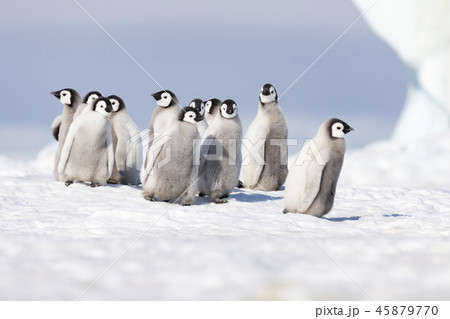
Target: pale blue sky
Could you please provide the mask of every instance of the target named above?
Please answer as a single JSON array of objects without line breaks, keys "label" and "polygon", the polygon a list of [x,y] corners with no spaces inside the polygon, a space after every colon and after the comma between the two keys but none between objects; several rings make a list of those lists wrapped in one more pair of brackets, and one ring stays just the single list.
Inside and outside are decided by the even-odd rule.
[{"label": "pale blue sky", "polygon": [[[175,92],[183,105],[187,105],[192,98],[233,98],[237,103],[245,130],[255,115],[260,87],[267,82],[272,83],[281,94],[360,14],[349,0],[316,0],[264,2],[258,1],[163,1],[159,2],[139,1],[93,1],[79,0],[80,4],[96,18],[162,86]],[[72,0],[44,1],[25,3],[11,1],[2,5],[0,16],[0,39],[3,47],[0,52],[1,82],[0,153],[28,157],[52,141],[50,130],[51,120],[61,112],[62,105],[48,92],[66,87],[73,87],[83,95],[91,90],[98,90],[105,95],[116,94],[123,98],[131,115],[141,129],[147,127],[155,104],[150,94],[160,89]],[[290,137],[303,140],[314,135],[319,124],[331,117],[340,117],[357,129],[347,140],[349,147],[359,147],[372,141],[389,138],[404,101],[406,84],[406,72],[401,62],[392,50],[372,33],[362,19],[294,86],[279,101],[288,119]]]}]

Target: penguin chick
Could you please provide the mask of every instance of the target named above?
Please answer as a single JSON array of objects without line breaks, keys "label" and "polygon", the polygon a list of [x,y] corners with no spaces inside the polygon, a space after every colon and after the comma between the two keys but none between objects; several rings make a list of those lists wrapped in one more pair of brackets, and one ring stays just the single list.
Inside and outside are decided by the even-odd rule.
[{"label": "penguin chick", "polygon": [[81,103],[78,107],[74,115],[74,118],[78,117],[86,108],[86,107],[94,101],[99,97],[102,97],[101,93],[97,91],[91,91],[84,96]]},{"label": "penguin chick", "polygon": [[221,100],[214,98],[213,98],[205,102],[204,101],[205,109],[205,119],[208,125],[211,125],[216,116],[220,113],[219,111],[220,107],[222,104]]},{"label": "penguin chick", "polygon": [[53,95],[63,104],[63,110],[61,115],[61,119],[59,122],[58,117],[53,121],[52,126],[52,132],[55,137],[57,133],[58,149],[55,155],[54,164],[54,175],[57,181],[59,180],[59,176],[57,167],[60,159],[60,155],[67,136],[68,132],[73,120],[74,115],[81,101],[80,96],[76,90],[69,88],[68,88],[57,91],[50,93]]},{"label": "penguin chick", "polygon": [[269,191],[279,190],[284,183],[288,172],[287,165],[288,156],[287,143],[287,138],[288,130],[286,120],[278,103],[278,97],[275,88],[270,84],[265,84],[262,88],[260,94],[258,111],[255,119],[247,130],[242,151],[244,160],[242,169],[243,173],[243,187],[251,189]]},{"label": "penguin chick", "polygon": [[108,181],[110,184],[139,185],[140,183],[140,172],[142,164],[142,140],[138,128],[127,112],[126,107],[122,99],[116,95],[112,95],[107,98],[111,102],[112,110],[108,118],[110,122],[112,131],[112,138],[114,154],[114,162],[113,171]]},{"label": "penguin chick", "polygon": [[232,100],[225,100],[220,107],[220,112],[212,125],[208,127],[201,150],[199,177],[199,190],[200,196],[208,195],[216,203],[224,203],[228,202],[223,198],[227,198],[237,184],[241,167],[242,159],[241,151],[242,129],[241,123],[239,117],[236,103]]},{"label": "penguin chick", "polygon": [[[153,110],[151,121],[149,126],[147,155],[145,158],[144,167],[147,166],[148,151],[149,151],[154,141],[159,139],[159,138],[177,117],[179,109],[179,103],[177,98],[175,94],[168,90],[163,90],[152,94],[152,97],[157,101],[157,107]],[[143,184],[147,175],[142,171],[141,178]]]},{"label": "penguin chick", "polygon": [[[205,114],[205,109],[204,102],[200,99],[196,98],[198,99],[193,99],[189,105],[189,107],[196,109],[201,115],[203,118]],[[197,126],[200,136],[203,137],[208,127],[208,125],[205,119],[203,119],[203,120],[199,122]]]},{"label": "penguin chick", "polygon": [[346,146],[344,136],[354,129],[342,120],[332,118],[321,125],[315,137],[303,146],[294,164],[292,165],[286,181],[286,187],[285,206],[284,213],[290,212],[307,214],[320,217],[329,212],[332,208],[334,200],[336,188],[339,176],[343,163]]},{"label": "penguin chick", "polygon": [[112,172],[114,160],[111,132],[107,117],[112,110],[111,102],[106,98],[100,96],[94,103],[75,119],[71,126],[61,153],[61,158],[58,167],[58,172],[67,186],[76,181],[90,182],[92,187],[104,185]]},{"label": "penguin chick", "polygon": [[189,107],[186,107],[179,111],[177,120],[173,121],[162,137],[154,141],[148,153],[148,160],[144,171],[147,175],[142,187],[144,198],[151,201],[158,199],[164,201],[175,201],[180,199],[181,205],[186,206],[194,204],[197,187],[196,184],[198,173],[198,169],[200,146],[200,137],[197,128],[197,123],[203,119],[199,112]]}]

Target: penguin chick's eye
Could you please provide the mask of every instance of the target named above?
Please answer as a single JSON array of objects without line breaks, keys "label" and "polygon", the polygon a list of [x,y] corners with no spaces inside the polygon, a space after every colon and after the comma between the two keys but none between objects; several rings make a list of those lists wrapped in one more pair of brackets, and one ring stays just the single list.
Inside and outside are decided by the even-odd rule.
[{"label": "penguin chick's eye", "polygon": [[167,96],[163,96],[164,100],[165,99],[169,98]]},{"label": "penguin chick's eye", "polygon": [[272,94],[275,92],[272,90],[269,92]]},{"label": "penguin chick's eye", "polygon": [[341,130],[342,130],[342,127],[340,126],[336,129]]},{"label": "penguin chick's eye", "polygon": [[62,93],[62,96],[66,96],[66,93]]}]

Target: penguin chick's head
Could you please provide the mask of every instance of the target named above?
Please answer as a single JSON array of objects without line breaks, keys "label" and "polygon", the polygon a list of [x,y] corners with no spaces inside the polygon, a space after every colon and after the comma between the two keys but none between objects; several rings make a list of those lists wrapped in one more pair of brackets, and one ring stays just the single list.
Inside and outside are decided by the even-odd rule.
[{"label": "penguin chick's head", "polygon": [[112,107],[110,102],[108,98],[102,97],[98,97],[94,102],[92,108],[94,111],[99,113],[105,116],[108,116],[112,111]]},{"label": "penguin chick's head", "polygon": [[336,118],[335,118],[328,120],[329,124],[329,130],[331,138],[344,138],[347,133],[354,130],[353,128],[348,125],[348,124],[341,120]]},{"label": "penguin chick's head", "polygon": [[70,88],[66,88],[58,91],[52,92],[50,93],[60,100],[61,103],[65,105],[72,106],[72,104],[74,99],[78,94],[76,91]]},{"label": "penguin chick's head", "polygon": [[220,109],[220,114],[221,112],[222,117],[229,119],[236,117],[238,112],[236,103],[233,100],[229,99],[223,102]]},{"label": "penguin chick's head", "polygon": [[212,114],[215,108],[220,107],[222,103],[219,99],[215,98],[213,98],[205,102],[205,112],[209,114]]},{"label": "penguin chick's head", "polygon": [[158,106],[163,107],[167,107],[178,104],[176,96],[171,91],[167,90],[163,90],[152,94],[153,97],[156,101]]},{"label": "penguin chick's head", "polygon": [[184,107],[184,108],[180,110],[178,116],[178,120],[181,121],[187,122],[192,124],[197,125],[197,122],[199,122],[203,120],[203,116],[196,110],[191,107]]},{"label": "penguin chick's head", "polygon": [[264,104],[273,102],[277,102],[278,97],[275,89],[271,84],[267,83],[261,89],[260,97],[259,98],[262,104],[263,103]]},{"label": "penguin chick's head", "polygon": [[107,97],[110,102],[112,107],[112,112],[117,112],[125,108],[125,106],[123,100],[119,97],[115,95],[111,95]]},{"label": "penguin chick's head", "polygon": [[83,97],[82,103],[90,104],[92,102],[99,97],[103,96],[97,91],[92,91],[88,93]]},{"label": "penguin chick's head", "polygon": [[189,105],[189,107],[196,109],[203,117],[205,113],[205,109],[204,102],[202,100],[197,98],[198,99],[193,99]]}]

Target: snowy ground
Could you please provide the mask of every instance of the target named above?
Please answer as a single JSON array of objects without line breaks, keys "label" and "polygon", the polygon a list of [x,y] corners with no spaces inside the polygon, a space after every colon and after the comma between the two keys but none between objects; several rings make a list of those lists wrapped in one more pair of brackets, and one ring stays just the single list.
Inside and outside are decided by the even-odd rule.
[{"label": "snowy ground", "polygon": [[145,202],[138,188],[123,186],[109,186],[93,189],[81,184],[66,187],[51,176],[54,146],[46,147],[33,162],[21,163],[0,156],[0,299],[55,299],[73,300],[77,299],[216,300],[294,299],[302,300],[345,299],[367,300],[432,299],[445,300],[450,298],[450,153],[450,133],[431,141],[422,141],[408,147],[387,142],[348,152],[333,211],[322,219],[302,215],[282,214],[284,192],[265,193],[236,190],[226,205],[211,204],[208,199],[198,199],[195,207]]}]

